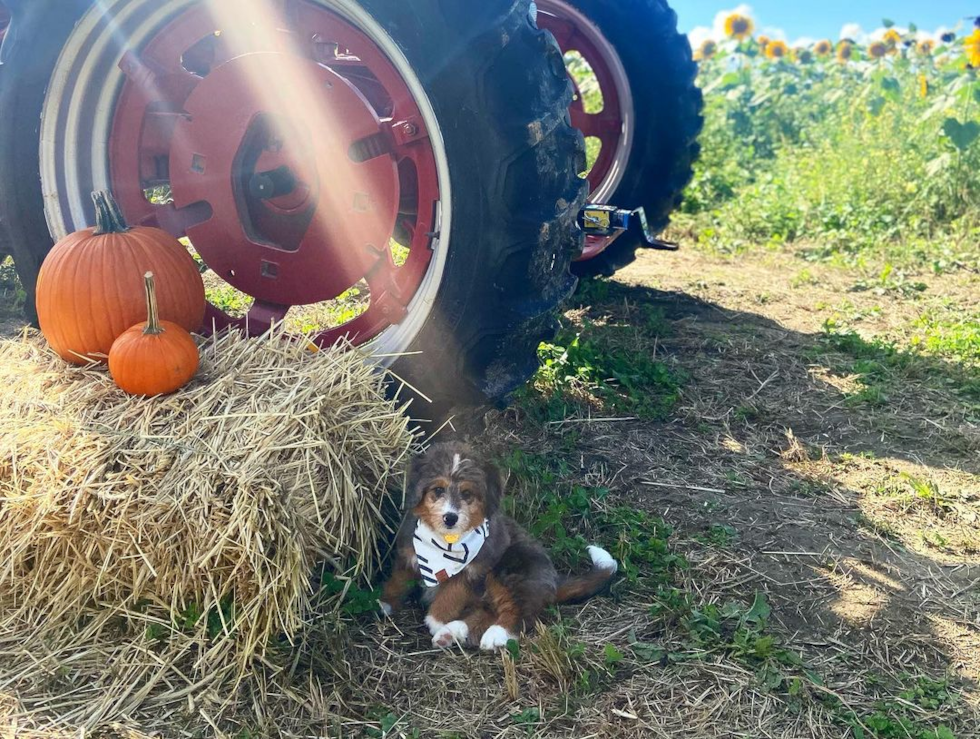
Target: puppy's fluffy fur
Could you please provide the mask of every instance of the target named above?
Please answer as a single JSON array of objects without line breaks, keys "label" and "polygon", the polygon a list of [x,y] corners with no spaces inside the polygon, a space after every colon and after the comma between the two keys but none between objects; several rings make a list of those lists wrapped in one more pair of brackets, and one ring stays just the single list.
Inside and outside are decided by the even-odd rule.
[{"label": "puppy's fluffy fur", "polygon": [[421,577],[412,539],[419,519],[439,535],[465,536],[488,520],[490,532],[478,554],[460,573],[434,587],[424,588],[423,601],[429,608],[425,621],[432,634],[434,645],[446,647],[456,643],[492,650],[505,646],[507,641],[534,624],[547,605],[584,599],[600,591],[618,570],[615,560],[600,547],[588,547],[594,567],[584,576],[560,578],[546,551],[510,518],[499,511],[505,483],[499,470],[469,447],[454,442],[435,445],[411,466],[408,481],[406,513],[396,539],[397,554],[394,570],[383,591],[382,609],[389,614],[398,609],[412,584]]}]

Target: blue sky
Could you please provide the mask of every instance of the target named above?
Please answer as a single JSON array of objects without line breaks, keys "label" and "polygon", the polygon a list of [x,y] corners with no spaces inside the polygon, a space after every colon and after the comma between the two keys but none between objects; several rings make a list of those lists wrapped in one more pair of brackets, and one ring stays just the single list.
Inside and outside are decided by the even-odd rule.
[{"label": "blue sky", "polygon": [[[847,35],[858,36],[857,29],[872,36],[881,26],[881,19],[888,17],[904,28],[910,21],[931,34],[941,29],[956,27],[968,15],[980,15],[980,0],[755,0],[747,3],[758,28],[782,33],[788,41],[824,38],[839,39],[845,26],[849,26]],[[717,35],[716,17],[739,6],[738,2],[719,0],[674,0],[670,3],[678,13],[681,30],[692,34],[694,40]]]}]

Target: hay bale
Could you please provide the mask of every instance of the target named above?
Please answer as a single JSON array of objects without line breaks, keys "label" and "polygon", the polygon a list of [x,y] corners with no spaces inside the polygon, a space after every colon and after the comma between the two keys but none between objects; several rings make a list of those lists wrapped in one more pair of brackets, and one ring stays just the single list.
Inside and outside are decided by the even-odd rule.
[{"label": "hay bale", "polygon": [[[404,414],[384,396],[383,379],[357,352],[338,349],[313,353],[279,333],[251,340],[230,332],[203,345],[200,376],[179,394],[159,399],[131,399],[116,388],[104,370],[68,367],[33,333],[20,339],[0,342],[0,561],[0,689],[84,663],[114,665],[72,699],[65,698],[63,714],[105,720],[135,709],[156,690],[180,699],[222,680],[236,686],[255,665],[275,663],[270,645],[298,634],[312,611],[314,570],[325,560],[350,579],[372,575],[385,495],[400,483],[400,469],[413,443]],[[91,707],[95,690],[101,707]]]}]

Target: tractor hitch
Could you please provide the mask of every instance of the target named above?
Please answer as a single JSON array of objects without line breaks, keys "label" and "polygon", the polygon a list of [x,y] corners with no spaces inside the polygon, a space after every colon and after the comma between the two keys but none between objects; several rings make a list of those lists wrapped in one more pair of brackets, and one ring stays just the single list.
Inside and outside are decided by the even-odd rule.
[{"label": "tractor hitch", "polygon": [[588,204],[580,212],[578,222],[581,229],[585,232],[587,241],[586,252],[597,254],[609,247],[615,240],[630,230],[639,231],[644,246],[654,249],[672,251],[680,249],[678,244],[660,239],[651,230],[643,207],[632,210],[621,209],[613,205]]}]

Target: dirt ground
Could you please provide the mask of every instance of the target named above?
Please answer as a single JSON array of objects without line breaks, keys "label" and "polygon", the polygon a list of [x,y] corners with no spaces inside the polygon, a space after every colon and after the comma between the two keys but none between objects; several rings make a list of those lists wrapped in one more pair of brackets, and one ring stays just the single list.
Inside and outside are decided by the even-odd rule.
[{"label": "dirt ground", "polygon": [[[501,457],[514,451],[565,464],[561,485],[601,486],[609,495],[595,506],[646,511],[673,527],[668,547],[687,562],[661,590],[616,583],[609,595],[551,614],[541,633],[523,645],[519,654],[491,656],[433,650],[415,609],[388,620],[367,619],[346,654],[319,669],[333,674],[306,700],[307,736],[441,737],[907,737],[911,739],[980,738],[980,407],[958,391],[974,371],[959,362],[921,355],[889,365],[883,393],[869,403],[854,364],[854,345],[828,339],[827,320],[847,321],[862,341],[907,339],[917,316],[934,304],[977,313],[980,277],[967,271],[920,279],[927,285],[912,297],[901,291],[856,290],[854,274],[775,252],[728,258],[688,250],[673,254],[647,252],[602,289],[587,292],[568,313],[568,326],[587,326],[600,337],[605,327],[636,328],[634,351],[648,353],[681,379],[676,402],[656,421],[598,406],[545,422],[519,403],[483,416],[484,442]],[[695,626],[732,601],[744,606],[722,637]],[[292,729],[265,715],[236,735],[259,736]],[[672,617],[662,604],[673,597],[687,600]],[[861,344],[860,357],[878,356]]]},{"label": "dirt ground", "polygon": [[[588,654],[602,655],[610,643],[626,656],[602,687],[584,696],[563,683],[562,671],[542,666],[547,648],[536,642],[513,666],[483,657],[433,654],[416,624],[418,613],[378,629],[354,675],[405,736],[459,736],[924,737],[980,737],[980,430],[977,407],[949,388],[963,382],[962,366],[919,356],[893,378],[887,399],[873,404],[855,402],[856,378],[826,339],[825,321],[841,313],[863,316],[856,329],[864,338],[900,339],[932,301],[976,312],[980,295],[976,273],[921,278],[929,287],[915,295],[856,289],[854,274],[774,252],[730,259],[689,250],[674,254],[647,252],[612,281],[599,300],[582,299],[568,314],[572,325],[639,326],[652,309],[662,315],[654,333],[637,327],[636,351],[649,351],[685,376],[678,402],[662,421],[648,421],[601,410],[543,424],[532,421],[519,405],[487,416],[487,431],[499,455],[514,449],[567,460],[578,480],[610,489],[609,503],[646,509],[676,528],[671,545],[691,563],[679,586],[701,603],[751,602],[755,593],[764,593],[771,607],[770,630],[778,644],[802,658],[803,691],[767,686],[765,661],[740,655],[737,649],[692,644],[690,629],[661,624],[651,613],[658,596],[614,587],[613,597],[562,610],[561,619]],[[648,640],[687,657],[650,664],[638,659],[635,643]]]}]

